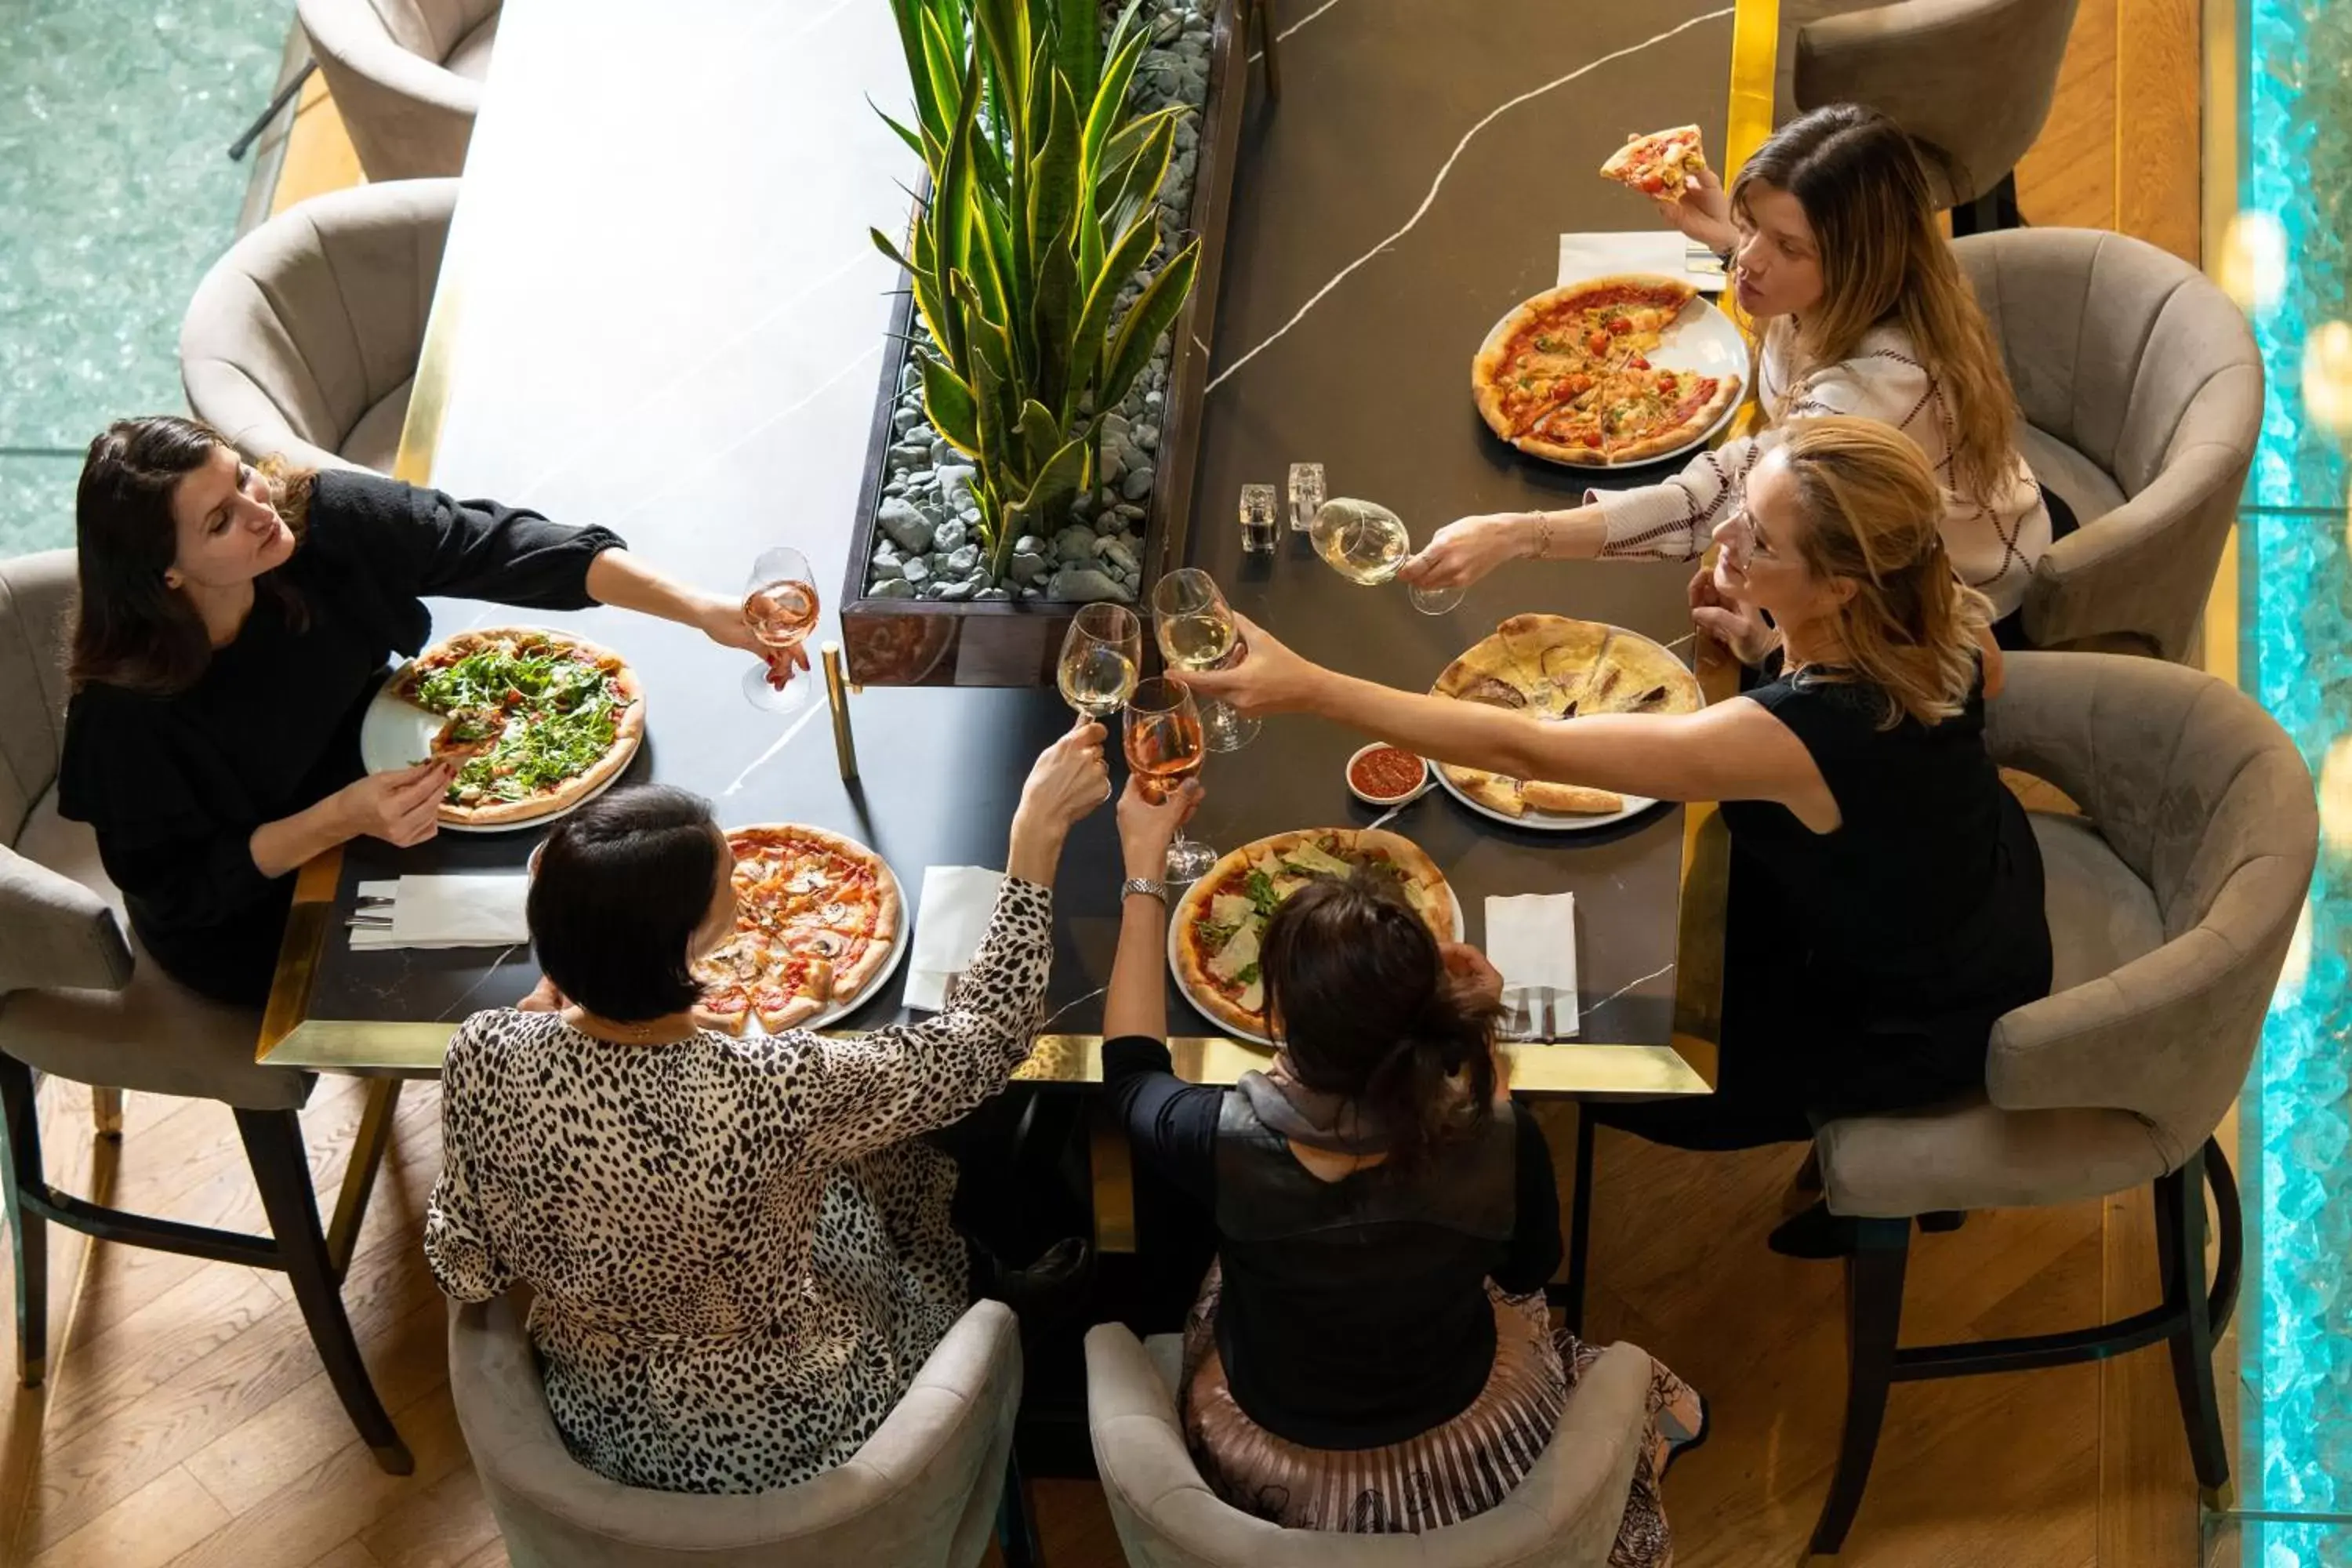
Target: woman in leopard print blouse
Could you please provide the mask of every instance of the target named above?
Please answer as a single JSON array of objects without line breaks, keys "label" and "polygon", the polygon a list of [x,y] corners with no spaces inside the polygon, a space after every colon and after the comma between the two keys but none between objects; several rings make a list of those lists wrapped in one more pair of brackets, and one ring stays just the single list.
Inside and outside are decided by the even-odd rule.
[{"label": "woman in leopard print blouse", "polygon": [[1099,726],[1083,723],[1038,758],[1013,819],[1005,879],[991,925],[951,1007],[927,1021],[841,1040],[804,1032],[744,1039],[695,1026],[689,962],[732,930],[734,905],[726,847],[703,802],[669,789],[615,791],[560,824],[543,851],[530,912],[542,967],[569,1003],[554,1012],[488,1011],[467,1019],[450,1045],[443,1078],[445,1163],[427,1216],[425,1252],[442,1289],[459,1300],[482,1301],[523,1280],[536,1291],[530,1321],[555,1424],[580,1461],[622,1484],[686,1492],[752,1493],[805,1480],[849,1458],[891,1409],[969,1300],[966,1255],[948,1219],[956,1168],[916,1136],[952,1121],[1000,1089],[1028,1050],[1041,1015],[1051,950],[1051,881],[1066,830],[1109,795]]}]

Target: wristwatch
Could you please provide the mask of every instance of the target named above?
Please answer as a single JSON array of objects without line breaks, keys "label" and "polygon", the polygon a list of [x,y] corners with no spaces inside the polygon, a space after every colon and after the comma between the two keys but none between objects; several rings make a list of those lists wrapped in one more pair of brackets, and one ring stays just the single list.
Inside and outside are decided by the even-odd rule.
[{"label": "wristwatch", "polygon": [[1169,901],[1169,892],[1167,885],[1164,881],[1142,878],[1129,878],[1122,883],[1121,891],[1122,900],[1127,896],[1139,893],[1157,899],[1164,905]]}]

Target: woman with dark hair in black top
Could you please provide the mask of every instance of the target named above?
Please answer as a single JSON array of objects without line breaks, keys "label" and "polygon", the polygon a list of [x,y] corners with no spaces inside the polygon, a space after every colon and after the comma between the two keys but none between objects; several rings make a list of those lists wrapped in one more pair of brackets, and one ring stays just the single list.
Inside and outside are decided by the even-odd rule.
[{"label": "woman with dark hair in black top", "polygon": [[[1118,812],[1129,879],[1106,1012],[1105,1082],[1143,1163],[1213,1215],[1219,1255],[1188,1326],[1181,1402],[1189,1443],[1204,1477],[1227,1502],[1291,1528],[1391,1533],[1440,1528],[1494,1508],[1523,1479],[1550,1439],[1576,1379],[1596,1352],[1550,1331],[1542,1289],[1562,1258],[1556,1189],[1546,1139],[1531,1115],[1499,1093],[1492,1041],[1501,979],[1475,948],[1439,943],[1389,884],[1367,875],[1315,881],[1290,896],[1269,921],[1260,955],[1275,1058],[1230,1090],[1186,1085],[1170,1073],[1164,1000],[1165,899],[1154,879],[1173,827],[1198,797],[1196,785],[1167,806],[1147,805],[1131,783]],[[1653,1439],[1640,1457],[1613,1564],[1648,1568],[1671,1555],[1655,1482],[1670,1447],[1694,1440],[1705,1426],[1698,1398],[1661,1367],[1652,1380]]]},{"label": "woman with dark hair in black top", "polygon": [[[1983,597],[1957,582],[1937,529],[1945,497],[1917,447],[1893,427],[1856,417],[1804,420],[1755,467],[1741,510],[1717,526],[1718,561],[1693,581],[1694,618],[1769,678],[1750,691],[1691,715],[1600,715],[1564,722],[1387,689],[1315,668],[1252,626],[1249,658],[1234,669],[1187,676],[1188,682],[1249,712],[1311,710],[1432,757],[1505,773],[1668,799],[1720,801],[1734,855],[1719,1081],[1715,1094],[1671,1103],[1609,1107],[1603,1119],[1654,1139],[1699,1149],[1809,1139],[1818,1121],[1930,1105],[1983,1090],[1990,1034],[2002,1014],[2048,994],[2053,968],[2038,848],[2022,808],[2001,782],[1983,741],[1984,700],[1998,692],[2000,668]],[[1777,1250],[1817,1258],[1844,1251],[1850,1230],[1819,1204],[1773,1234]]]},{"label": "woman with dark hair in black top", "polygon": [[297,868],[315,854],[362,834],[404,847],[432,836],[449,772],[438,762],[370,777],[359,760],[359,725],[394,652],[414,656],[430,634],[425,595],[476,597],[531,609],[574,610],[608,603],[695,626],[721,646],[767,655],[742,620],[740,603],[677,585],[635,559],[609,530],[558,526],[533,511],[455,499],[361,470],[317,472],[243,461],[220,433],[194,419],[152,416],[116,422],[90,445],[76,501],[80,594],[71,638],[69,701],[58,788],[59,814],[94,827],[101,858],[146,952],[184,984],[221,1000],[257,1005],[267,997]]}]

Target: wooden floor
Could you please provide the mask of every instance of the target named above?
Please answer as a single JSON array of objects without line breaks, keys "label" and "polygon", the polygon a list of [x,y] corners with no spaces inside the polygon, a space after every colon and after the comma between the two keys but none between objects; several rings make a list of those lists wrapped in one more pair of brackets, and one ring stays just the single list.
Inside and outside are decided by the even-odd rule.
[{"label": "wooden floor", "polygon": [[[82,1242],[53,1226],[52,1375],[38,1392],[0,1377],[0,1568],[488,1568],[507,1562],[456,1428],[445,1373],[443,1310],[417,1246],[423,1207],[439,1163],[436,1090],[411,1086],[345,1294],[376,1384],[417,1459],[413,1477],[383,1477],[353,1436],[318,1365],[283,1279],[247,1268]],[[1605,1134],[1598,1160],[1592,1326],[1596,1339],[1632,1338],[1669,1362],[1712,1402],[1713,1439],[1677,1468],[1667,1492],[1682,1568],[1736,1568],[1795,1562],[1828,1479],[1843,1391],[1841,1269],[1775,1258],[1763,1247],[1795,1155],[1692,1156]],[[2161,1354],[2146,1352],[2113,1364],[1897,1388],[1865,1504],[1842,1560],[1856,1568],[2187,1568],[2198,1559],[2195,1499]],[[2195,0],[2083,0],[2057,103],[2044,137],[2021,170],[2022,207],[2032,223],[2125,228],[2194,258],[2197,201]],[[2120,1315],[2156,1300],[2144,1194],[2060,1209],[1977,1215],[1960,1233],[1918,1238],[1906,1310],[1908,1339],[2033,1331]],[[42,1090],[53,1179],[126,1206],[206,1224],[259,1228],[263,1220],[229,1113],[211,1105],[131,1096],[120,1155],[93,1144],[86,1091],[53,1082]],[[1120,1561],[1107,1513],[1092,1484],[1041,1482],[1036,1492],[1049,1568],[1096,1568]],[[331,107],[313,83],[288,148],[276,205],[356,177]],[[326,1079],[304,1116],[325,1203],[330,1204],[360,1108],[351,1082]]]}]

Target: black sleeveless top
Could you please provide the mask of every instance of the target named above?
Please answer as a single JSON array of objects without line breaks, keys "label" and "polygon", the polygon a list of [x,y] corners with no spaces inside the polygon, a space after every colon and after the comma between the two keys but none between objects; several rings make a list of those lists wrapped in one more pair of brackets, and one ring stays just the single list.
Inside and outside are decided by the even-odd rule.
[{"label": "black sleeveless top", "polygon": [[1472,1136],[1444,1147],[1427,1166],[1407,1173],[1378,1164],[1333,1182],[1317,1178],[1296,1160],[1284,1135],[1260,1120],[1244,1088],[1224,1092],[1217,1128],[1215,1206],[1223,1278],[1215,1335],[1234,1400],[1261,1426],[1285,1439],[1319,1449],[1362,1449],[1408,1439],[1447,1421],[1475,1402],[1492,1371],[1496,1332],[1485,1283],[1507,1259],[1517,1225],[1516,1173],[1521,1110],[1507,1103]]},{"label": "black sleeveless top", "polygon": [[1784,676],[1775,652],[1762,685],[1746,692],[1795,733],[1812,757],[1840,809],[1841,826],[1817,835],[1780,804],[1728,801],[1720,807],[1743,866],[1767,875],[1787,920],[1789,959],[1859,1013],[1925,1020],[1949,1014],[1961,1027],[1981,1030],[2002,1013],[2048,993],[2052,968],[2040,854],[2023,807],[2002,783],[1985,745],[1981,674],[1961,714],[1930,726],[1906,715],[1892,728],[1882,728],[1888,700],[1875,688],[1811,670]]}]

